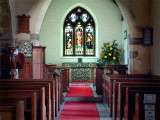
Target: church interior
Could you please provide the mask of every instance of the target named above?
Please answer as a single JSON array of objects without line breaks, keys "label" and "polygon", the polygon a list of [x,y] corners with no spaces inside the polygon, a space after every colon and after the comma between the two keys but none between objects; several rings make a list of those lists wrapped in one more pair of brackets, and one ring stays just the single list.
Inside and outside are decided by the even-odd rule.
[{"label": "church interior", "polygon": [[160,0],[0,0],[0,120],[160,120],[160,55],[159,51],[160,47],[159,37],[160,33],[160,9]]}]

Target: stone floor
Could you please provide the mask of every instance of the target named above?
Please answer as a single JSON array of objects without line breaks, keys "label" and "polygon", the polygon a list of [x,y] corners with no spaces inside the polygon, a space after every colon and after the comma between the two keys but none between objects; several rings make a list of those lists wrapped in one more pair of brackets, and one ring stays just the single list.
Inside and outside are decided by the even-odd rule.
[{"label": "stone floor", "polygon": [[[109,116],[109,112],[108,108],[106,108],[104,104],[101,102],[95,102],[97,107],[98,113],[99,111],[100,120],[112,120],[111,116],[110,118]],[[92,89],[94,96],[95,97],[103,97],[101,95],[97,95],[96,92],[96,87],[92,84],[94,83],[88,83],[82,84],[84,83],[79,84],[75,83],[70,83],[69,86],[72,85],[90,85]],[[67,93],[63,93],[64,97]],[[62,110],[63,106],[63,104],[61,107]],[[58,120],[58,118],[57,116],[56,120]],[[60,115],[60,111],[59,114],[58,116]]]}]

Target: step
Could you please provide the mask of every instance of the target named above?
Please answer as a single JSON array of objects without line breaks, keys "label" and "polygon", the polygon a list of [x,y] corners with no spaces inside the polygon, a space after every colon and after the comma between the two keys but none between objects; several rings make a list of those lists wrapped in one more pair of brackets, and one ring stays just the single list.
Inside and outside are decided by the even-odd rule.
[{"label": "step", "polygon": [[64,100],[66,102],[102,102],[103,101],[102,97],[65,97]]}]

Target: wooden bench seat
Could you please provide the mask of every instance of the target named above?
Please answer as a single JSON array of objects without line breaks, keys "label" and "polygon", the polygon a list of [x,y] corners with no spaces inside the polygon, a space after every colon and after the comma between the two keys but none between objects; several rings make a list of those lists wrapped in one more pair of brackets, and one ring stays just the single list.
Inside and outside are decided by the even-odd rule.
[{"label": "wooden bench seat", "polygon": [[116,111],[117,109],[117,113],[119,120],[122,120],[122,117],[124,117],[124,108],[125,104],[124,106],[126,99],[126,95],[125,97],[126,91],[125,93],[126,89],[130,89],[131,88],[136,90],[137,93],[137,91],[141,92],[145,90],[151,91],[153,90],[158,91],[160,88],[160,84],[156,83],[141,83],[139,82],[135,83],[131,83],[127,82],[129,83],[118,83],[118,93],[117,97],[118,96],[116,100],[115,98],[112,100],[117,101],[117,108],[116,106],[116,102],[112,102],[114,103],[113,106],[113,117],[115,120],[116,116]]},{"label": "wooden bench seat", "polygon": [[[144,109],[145,105],[148,105],[148,104],[144,104],[144,94],[142,93],[136,93],[135,96],[135,110],[133,118],[133,120],[140,120],[145,119],[145,115],[143,114],[145,114],[145,110]],[[155,119],[157,120],[158,119],[159,120],[160,118],[160,99],[159,95],[157,96],[156,97],[156,102],[158,103],[154,104],[150,104],[149,105],[153,105],[155,108]]]},{"label": "wooden bench seat", "polygon": [[6,103],[6,104],[10,102],[7,101],[9,99],[15,99],[24,101],[25,99],[25,101],[30,98],[31,100],[32,101],[28,103],[31,108],[30,111],[31,115],[30,119],[31,117],[31,120],[37,120],[37,105],[38,97],[36,93],[37,92],[27,92],[26,90],[26,94],[23,90],[23,93],[19,93],[15,92],[16,91],[10,92],[8,94],[8,91],[4,92],[6,91],[0,93],[0,100],[4,100],[2,101],[6,100]]},{"label": "wooden bench seat", "polygon": [[[8,87],[7,89],[4,87],[0,87],[0,93],[2,93],[8,95],[8,93],[22,94],[20,95],[24,96],[23,93],[26,94],[28,94],[34,92],[37,96],[38,101],[36,102],[38,102],[36,106],[37,106],[37,110],[38,114],[39,114],[37,118],[40,119],[45,120],[47,116],[46,115],[46,104],[45,100],[46,102],[45,97],[45,87],[37,87],[37,86],[33,88],[33,86],[23,87],[25,86],[21,87],[23,86],[14,86],[10,87],[12,86],[6,86]],[[29,112],[29,109],[31,109],[31,104],[30,106],[27,104],[27,105],[26,108]],[[28,100],[27,97],[25,101],[28,101],[26,102],[28,103],[29,98]],[[11,99],[15,99],[14,97]]]},{"label": "wooden bench seat", "polygon": [[52,120],[54,120],[53,117],[53,116],[57,116],[58,115],[58,111],[60,108],[60,104],[59,99],[60,101],[60,97],[59,93],[60,94],[59,90],[60,90],[59,80],[51,79],[50,80],[46,79],[35,79],[23,80],[19,80],[13,79],[15,80],[11,79],[13,80],[6,80],[8,81],[4,80],[0,80],[1,83],[7,83],[5,82],[9,83],[7,82],[14,83],[25,83],[29,84],[27,83],[36,84],[40,84],[49,83],[51,86],[51,91],[50,89],[51,93],[52,109]]},{"label": "wooden bench seat", "polygon": [[12,79],[6,80],[5,78],[4,80],[0,80],[0,83],[16,83],[20,84],[20,83],[24,84],[22,83],[29,84],[37,84],[50,83],[51,85],[51,91],[50,89],[51,93],[51,101],[52,105],[51,103],[52,107],[51,109],[52,111],[52,120],[54,120],[54,117],[58,115],[58,111],[60,108],[60,104],[59,99],[60,101],[60,95],[59,97],[60,91],[59,93],[60,87],[59,89],[60,85],[59,80],[51,79],[50,80],[46,79],[24,79],[26,80],[22,79],[20,80],[14,79],[10,80]]},{"label": "wooden bench seat", "polygon": [[24,120],[24,101],[18,101],[10,103],[6,105],[4,105],[5,104],[1,102],[3,101],[0,101],[1,104],[4,104],[2,105],[4,106],[0,105],[0,116],[2,120]]},{"label": "wooden bench seat", "polygon": [[[110,101],[109,100],[107,104],[110,106],[112,103],[113,86],[113,84],[114,80],[118,81],[122,81],[126,82],[125,81],[127,82],[128,80],[131,81],[140,81],[138,80],[144,81],[142,80],[146,81],[144,80],[150,80],[148,81],[153,80],[152,76],[150,75],[125,75],[121,74],[123,75],[106,75],[108,76],[104,75],[103,76],[103,81],[102,86],[107,90],[106,92],[108,92],[104,94],[107,94],[108,93],[109,98],[108,98]],[[158,80],[160,80],[159,78],[153,78],[157,81]],[[104,90],[102,91],[105,92]],[[139,79],[140,78],[142,79]]]},{"label": "wooden bench seat", "polygon": [[60,88],[59,90],[60,85],[59,84],[59,80],[51,79],[47,80],[49,79],[28,79],[24,80],[24,79],[19,80],[13,79],[11,80],[6,80],[8,81],[4,80],[0,80],[1,83],[7,83],[5,82],[9,83],[7,82],[14,83],[36,83],[34,84],[43,83],[50,83],[51,85],[51,93],[52,107],[52,116],[56,116],[58,115],[58,111],[60,107],[60,102],[58,102],[60,98],[59,99],[60,95],[59,97],[60,91],[59,93]]},{"label": "wooden bench seat", "polygon": [[[40,90],[43,86],[45,90],[44,89],[45,93],[42,93],[45,95],[43,95],[44,97],[43,98],[46,100],[42,100],[46,102],[45,105],[46,103],[46,117],[50,120],[51,120],[51,95],[50,88],[51,90],[50,85],[49,83],[40,83],[36,82],[38,83],[0,83],[0,87],[1,85],[0,89],[4,89],[8,90],[10,89],[14,90],[16,89],[31,90],[35,90],[39,89]],[[42,112],[44,108],[42,105],[41,109],[41,113]],[[40,95],[39,99],[42,99],[42,95],[41,97]]]},{"label": "wooden bench seat", "polygon": [[[136,95],[137,93],[142,95],[143,93],[143,95],[146,94],[155,94],[157,98],[158,97],[160,96],[160,90],[159,92],[160,87],[147,87],[149,88],[145,88],[141,89],[143,88],[138,89],[136,88],[127,88],[126,90],[125,101],[124,99],[125,103],[123,103],[124,107],[123,106],[124,112],[124,120],[129,120],[133,119],[133,118],[135,114],[135,105],[136,105],[135,101]],[[141,108],[141,114],[143,111],[142,109],[144,108],[142,107],[144,100],[143,102],[144,98],[142,99],[141,97],[141,105],[138,107]],[[157,109],[159,106],[156,105]],[[160,119],[155,119],[158,120]],[[141,119],[143,119],[142,117]],[[144,113],[143,114],[144,116]]]},{"label": "wooden bench seat", "polygon": [[112,116],[112,111],[113,111],[112,107],[113,101],[113,87],[114,87],[113,85],[114,81],[120,82],[124,81],[122,82],[143,82],[147,81],[160,82],[160,79],[155,77],[153,77],[150,75],[106,75],[108,76],[104,75],[103,76],[103,83],[102,87],[104,88],[102,88],[103,94],[103,100],[105,104],[109,106],[110,110],[110,116]]},{"label": "wooden bench seat", "polygon": [[[144,118],[143,114],[144,116],[145,114],[143,111],[144,106],[144,94],[152,94],[156,95],[156,98],[158,98],[160,97],[160,90],[159,92],[160,87],[154,86],[150,87],[152,86],[145,88],[141,89],[143,88],[138,88],[132,87],[126,88],[125,95],[125,100],[123,101],[126,101],[122,104],[124,104],[124,120],[130,120],[134,118],[136,111],[135,112],[136,106],[136,104],[141,105],[137,107],[139,107],[139,113],[141,113],[142,114],[140,118],[139,116],[139,120],[145,119]],[[157,103],[154,104],[156,108],[157,108],[155,112],[158,112],[154,115],[156,115],[156,120],[159,120],[158,113],[160,105],[159,107],[158,103],[160,102],[159,99],[156,100]],[[137,94],[141,95],[140,101],[137,101],[140,103],[135,103],[137,102],[136,100],[136,96]],[[153,106],[153,103],[149,103],[150,105],[152,104]],[[137,115],[136,113],[136,117],[137,119]]]}]

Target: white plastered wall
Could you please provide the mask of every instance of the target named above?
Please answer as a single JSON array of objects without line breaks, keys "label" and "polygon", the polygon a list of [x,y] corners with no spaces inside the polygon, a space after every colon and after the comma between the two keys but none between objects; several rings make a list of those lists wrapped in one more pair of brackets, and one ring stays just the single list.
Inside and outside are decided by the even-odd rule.
[{"label": "white plastered wall", "polygon": [[160,75],[160,11],[159,7],[160,5],[160,1],[158,0],[153,0],[152,3],[152,18],[153,34],[153,45],[151,49],[151,73],[155,75]]},{"label": "white plastered wall", "polygon": [[78,6],[84,7],[86,10],[90,12],[95,22],[96,26],[96,57],[84,58],[83,57],[83,62],[97,62],[97,60],[99,56],[101,51],[101,47],[102,47],[104,42],[110,42],[116,39],[119,44],[119,47],[122,48],[122,28],[121,13],[118,7],[110,0],[100,0],[102,1],[96,0],[91,1],[89,0],[80,0],[82,1],[76,0],[53,0],[50,5],[46,14],[41,28],[40,37],[40,45],[48,47],[46,49],[46,63],[48,63],[60,65],[64,62],[78,62],[77,58],[66,58],[62,57],[63,49],[63,24],[65,17],[69,11]]}]

